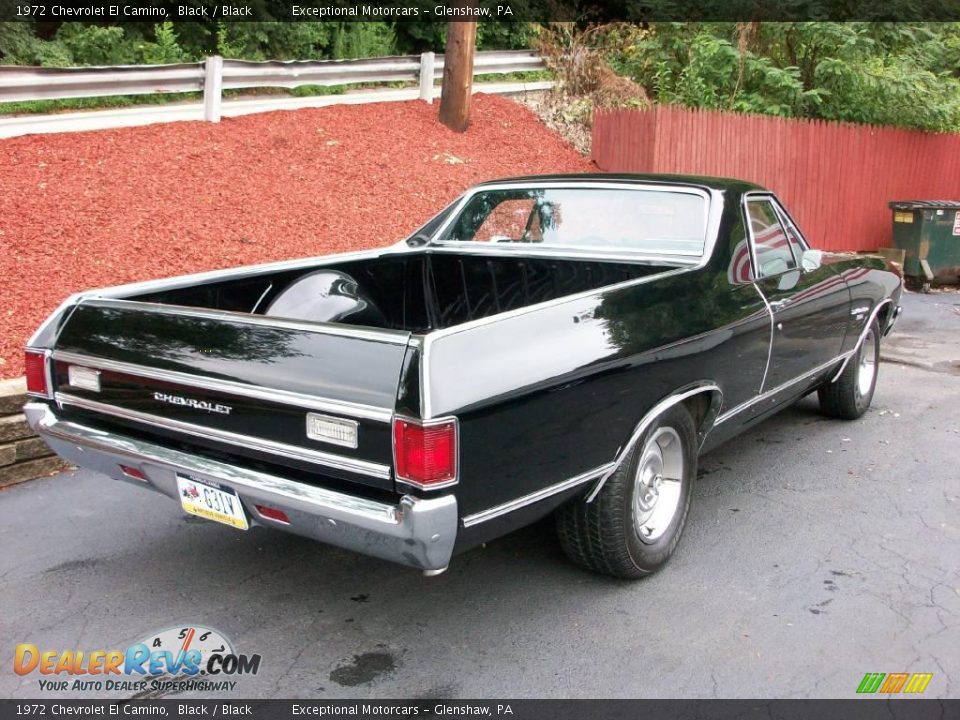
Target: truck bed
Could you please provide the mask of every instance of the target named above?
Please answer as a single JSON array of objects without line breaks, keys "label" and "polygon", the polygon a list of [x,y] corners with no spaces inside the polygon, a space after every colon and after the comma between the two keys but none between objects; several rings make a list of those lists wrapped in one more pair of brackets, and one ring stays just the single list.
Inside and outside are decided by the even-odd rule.
[{"label": "truck bed", "polygon": [[351,324],[418,333],[447,328],[474,320],[671,269],[671,266],[611,261],[524,257],[512,253],[501,255],[426,251],[416,254],[392,255],[272,272],[129,296],[124,299],[153,303],[257,314],[265,314],[276,299],[301,279],[320,270],[337,271],[355,280],[361,292],[380,312],[365,314],[361,322],[350,320]]}]

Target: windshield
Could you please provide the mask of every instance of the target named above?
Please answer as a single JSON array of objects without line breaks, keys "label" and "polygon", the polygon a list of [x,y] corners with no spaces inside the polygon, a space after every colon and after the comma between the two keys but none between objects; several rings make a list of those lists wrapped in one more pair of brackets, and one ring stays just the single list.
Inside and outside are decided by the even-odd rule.
[{"label": "windshield", "polygon": [[519,243],[560,248],[582,248],[596,250],[627,250],[655,254],[699,256],[703,253],[706,238],[707,202],[703,196],[692,192],[631,189],[580,188],[525,188],[481,191],[473,195],[439,239],[443,242]]}]

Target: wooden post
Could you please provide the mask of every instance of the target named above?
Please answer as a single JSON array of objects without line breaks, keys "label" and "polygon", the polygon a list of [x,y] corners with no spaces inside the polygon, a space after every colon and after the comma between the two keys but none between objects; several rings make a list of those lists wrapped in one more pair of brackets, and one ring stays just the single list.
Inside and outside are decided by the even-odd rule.
[{"label": "wooden post", "polygon": [[207,56],[205,64],[205,69],[203,90],[204,120],[211,122],[220,122],[221,113],[223,58],[219,56]]},{"label": "wooden post", "polygon": [[464,132],[469,125],[473,75],[474,52],[476,37],[476,22],[464,22],[450,21],[448,25],[439,116],[440,122],[455,132]]},{"label": "wooden post", "polygon": [[428,103],[432,104],[433,100],[434,84],[434,76],[435,54],[432,52],[425,52],[421,54],[419,82],[419,98]]}]

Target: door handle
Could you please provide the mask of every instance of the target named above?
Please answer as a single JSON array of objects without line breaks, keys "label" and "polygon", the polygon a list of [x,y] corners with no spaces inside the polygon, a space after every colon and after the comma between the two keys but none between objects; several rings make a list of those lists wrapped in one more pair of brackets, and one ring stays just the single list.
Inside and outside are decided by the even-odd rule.
[{"label": "door handle", "polygon": [[786,306],[790,303],[790,299],[781,299],[769,303],[769,305],[772,310],[776,310],[781,309]]}]

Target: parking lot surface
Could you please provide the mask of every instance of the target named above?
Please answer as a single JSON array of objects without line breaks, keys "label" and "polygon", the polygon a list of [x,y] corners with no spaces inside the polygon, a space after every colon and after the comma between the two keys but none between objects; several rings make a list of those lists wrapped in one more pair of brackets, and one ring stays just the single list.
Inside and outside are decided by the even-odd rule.
[{"label": "parking lot surface", "polygon": [[[427,579],[414,571],[262,528],[245,533],[184,515],[176,503],[156,494],[77,470],[0,492],[0,600],[3,643],[0,649],[0,697],[84,697],[84,692],[40,693],[37,672],[21,677],[12,673],[14,644],[27,641],[49,649],[119,649],[161,628],[199,623],[223,631],[241,652],[263,655],[259,674],[240,678],[230,697],[390,698],[625,697],[852,697],[865,672],[931,672],[926,697],[960,697],[960,376],[950,365],[925,368],[885,361],[870,412],[854,423],[819,416],[813,396],[703,458],[686,532],[672,561],[661,573],[639,582],[616,581],[584,572],[566,562],[546,521],[456,558],[445,575]],[[905,335],[924,336],[948,348],[960,329],[960,294],[906,298]],[[888,354],[899,358],[896,341]]]}]

